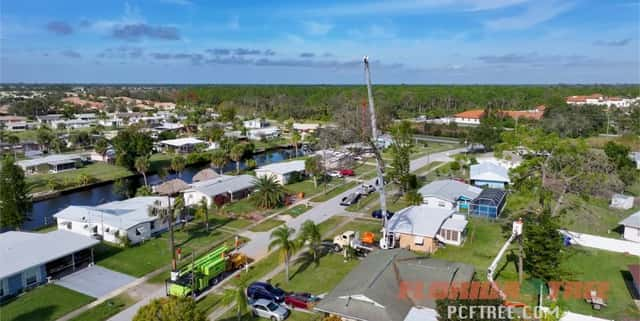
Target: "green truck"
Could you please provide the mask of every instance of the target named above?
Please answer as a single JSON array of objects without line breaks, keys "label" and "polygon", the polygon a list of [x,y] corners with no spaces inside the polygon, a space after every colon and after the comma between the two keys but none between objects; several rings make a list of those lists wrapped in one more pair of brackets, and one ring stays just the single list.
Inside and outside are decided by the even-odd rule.
[{"label": "green truck", "polygon": [[248,258],[242,254],[238,253],[229,253],[231,249],[226,246],[221,246],[182,268],[177,274],[174,280],[168,279],[165,283],[167,295],[179,297],[184,297],[201,292],[210,286],[219,282],[222,278],[226,276],[226,272],[230,272],[242,267],[248,263]]}]

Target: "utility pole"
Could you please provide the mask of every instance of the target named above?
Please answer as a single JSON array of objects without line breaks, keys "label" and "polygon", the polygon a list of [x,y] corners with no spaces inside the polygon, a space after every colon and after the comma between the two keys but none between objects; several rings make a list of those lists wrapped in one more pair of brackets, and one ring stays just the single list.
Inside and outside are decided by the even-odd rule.
[{"label": "utility pole", "polygon": [[376,144],[378,136],[374,100],[372,90],[369,60],[366,55],[363,59],[365,71],[365,75],[367,88],[372,136],[372,143],[376,160],[377,179],[379,183],[378,188],[381,212],[383,217],[383,231],[380,243],[381,248],[386,249],[390,247],[387,238],[387,212],[384,180],[383,173],[383,161]]}]

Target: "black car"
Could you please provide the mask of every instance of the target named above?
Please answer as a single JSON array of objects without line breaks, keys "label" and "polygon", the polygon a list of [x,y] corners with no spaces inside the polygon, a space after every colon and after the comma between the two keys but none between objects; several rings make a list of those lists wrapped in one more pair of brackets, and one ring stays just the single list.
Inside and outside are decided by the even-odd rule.
[{"label": "black car", "polygon": [[282,289],[275,287],[268,283],[262,282],[253,282],[247,289],[247,295],[251,300],[265,299],[274,301],[278,303],[282,303],[284,301],[286,293]]},{"label": "black car", "polygon": [[[378,210],[373,211],[371,215],[372,215],[373,219],[374,218],[382,219],[383,218],[382,214],[382,210],[380,209],[376,209]],[[394,214],[395,213],[388,210],[386,210],[387,215],[387,219],[390,219]]]}]

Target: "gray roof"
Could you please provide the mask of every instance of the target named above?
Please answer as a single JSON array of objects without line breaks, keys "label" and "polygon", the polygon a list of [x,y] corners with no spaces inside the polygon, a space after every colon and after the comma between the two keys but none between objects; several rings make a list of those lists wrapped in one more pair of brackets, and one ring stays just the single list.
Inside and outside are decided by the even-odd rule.
[{"label": "gray roof", "polygon": [[475,269],[469,265],[430,258],[418,256],[405,249],[377,250],[368,256],[341,281],[314,309],[356,320],[379,321],[400,321],[405,319],[412,307],[424,307],[435,309],[436,305],[435,300],[429,295],[416,295],[408,290],[409,299],[400,298],[400,282],[419,283],[427,291],[434,282],[459,283],[472,281]]},{"label": "gray roof", "polygon": [[441,228],[447,230],[460,231],[464,231],[468,223],[468,222],[464,216],[465,215],[454,214],[452,217],[447,219],[443,224]]},{"label": "gray roof", "polygon": [[482,192],[481,188],[473,186],[454,180],[440,180],[434,181],[422,187],[417,191],[425,197],[435,197],[452,202],[454,202],[462,196],[469,199],[474,199]]},{"label": "gray roof", "polygon": [[259,167],[255,172],[272,172],[270,173],[285,175],[294,172],[300,172],[305,170],[305,160],[296,160],[294,161],[280,162],[267,165]]},{"label": "gray roof", "polygon": [[422,236],[425,237],[434,237],[438,232],[444,222],[456,212],[452,209],[438,208],[430,207],[426,205],[420,205],[418,206],[411,206],[401,210],[392,217],[388,222],[388,229],[390,232],[399,233]]},{"label": "gray roof", "polygon": [[255,177],[248,175],[228,176],[230,175],[221,175],[220,177],[213,179],[199,182],[191,184],[191,189],[184,191],[194,190],[198,191],[210,197],[229,192],[233,193],[252,188],[255,184]]},{"label": "gray roof", "polygon": [[192,181],[194,182],[198,182],[205,181],[217,178],[221,176],[221,175],[216,172],[212,169],[211,168],[207,168],[200,171],[193,176]]},{"label": "gray roof", "polygon": [[99,243],[97,240],[71,232],[61,230],[58,230],[47,233],[36,233],[9,231],[0,234],[0,270],[0,279],[5,278],[25,270],[54,260],[95,245]]},{"label": "gray roof", "polygon": [[54,154],[56,155],[51,155],[43,157],[18,161],[17,164],[19,166],[25,168],[37,166],[44,164],[49,164],[53,165],[74,162],[86,157],[86,155],[82,154]]},{"label": "gray roof", "polygon": [[624,226],[628,226],[633,227],[640,228],[640,211],[638,211],[620,222],[619,224]]},{"label": "gray roof", "polygon": [[163,196],[146,196],[144,197],[137,197],[121,201],[117,201],[106,203],[96,206],[70,206],[55,214],[54,217],[59,221],[84,222],[88,224],[99,224],[103,223],[109,226],[124,230],[128,229],[142,223],[156,220],[157,218],[149,215],[148,207],[159,201],[161,205],[167,207],[168,198]]},{"label": "gray roof", "polygon": [[511,183],[508,174],[508,169],[504,167],[488,162],[483,163],[470,166],[470,180],[482,180],[491,181]]}]

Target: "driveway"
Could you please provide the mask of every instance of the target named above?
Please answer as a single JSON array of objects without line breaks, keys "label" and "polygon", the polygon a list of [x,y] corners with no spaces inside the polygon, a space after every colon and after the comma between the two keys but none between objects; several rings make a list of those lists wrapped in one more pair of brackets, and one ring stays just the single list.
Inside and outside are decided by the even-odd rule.
[{"label": "driveway", "polygon": [[562,234],[571,237],[571,243],[582,246],[594,248],[607,251],[622,253],[628,253],[636,256],[640,256],[640,243],[629,241],[598,236],[594,235],[563,230],[558,230]]},{"label": "driveway", "polygon": [[136,280],[134,277],[118,272],[110,270],[100,266],[95,265],[78,271],[64,277],[58,281],[56,281],[56,284],[84,294],[97,298],[104,296]]}]

